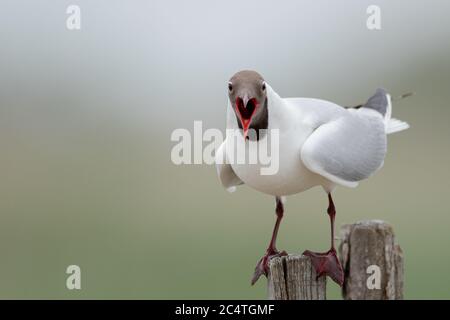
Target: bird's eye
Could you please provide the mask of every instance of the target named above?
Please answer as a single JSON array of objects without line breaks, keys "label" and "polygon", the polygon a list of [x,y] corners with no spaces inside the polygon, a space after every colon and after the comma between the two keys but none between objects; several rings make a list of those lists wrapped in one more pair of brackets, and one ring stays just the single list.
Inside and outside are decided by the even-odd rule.
[{"label": "bird's eye", "polygon": [[231,83],[232,82],[228,83],[228,90],[231,92],[233,89],[233,87]]},{"label": "bird's eye", "polygon": [[267,83],[263,82],[262,87],[262,91],[265,91],[266,89],[266,84]]}]

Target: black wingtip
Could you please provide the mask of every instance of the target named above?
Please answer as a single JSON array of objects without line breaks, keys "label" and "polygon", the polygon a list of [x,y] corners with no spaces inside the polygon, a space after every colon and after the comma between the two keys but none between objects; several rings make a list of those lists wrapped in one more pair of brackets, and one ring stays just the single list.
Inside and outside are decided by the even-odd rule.
[{"label": "black wingtip", "polygon": [[405,93],[393,99],[395,102],[395,100],[399,100],[410,97],[416,94],[415,92],[407,92],[409,93]]}]

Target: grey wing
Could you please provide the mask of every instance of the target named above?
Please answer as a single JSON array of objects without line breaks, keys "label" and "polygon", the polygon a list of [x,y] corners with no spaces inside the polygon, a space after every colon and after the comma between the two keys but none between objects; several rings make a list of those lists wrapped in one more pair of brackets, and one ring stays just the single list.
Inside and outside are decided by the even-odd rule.
[{"label": "grey wing", "polygon": [[354,109],[365,108],[372,109],[378,112],[382,115],[384,116],[391,111],[389,109],[389,104],[390,96],[386,91],[385,89],[379,88],[378,88],[375,93],[375,94],[370,97],[366,103],[351,107],[345,107],[348,108],[356,108]]},{"label": "grey wing", "polygon": [[364,112],[354,111],[345,116],[324,124],[320,126],[308,137],[301,150],[301,158],[306,167],[310,170],[338,184],[350,187],[356,187],[358,182],[370,176],[382,166],[386,152],[386,135],[384,122],[381,116],[366,115]]},{"label": "grey wing", "polygon": [[226,154],[226,141],[224,141],[221,146],[217,149],[215,157],[216,167],[217,172],[219,179],[224,187],[230,192],[235,191],[236,186],[243,184],[240,178],[236,175],[228,161]]}]

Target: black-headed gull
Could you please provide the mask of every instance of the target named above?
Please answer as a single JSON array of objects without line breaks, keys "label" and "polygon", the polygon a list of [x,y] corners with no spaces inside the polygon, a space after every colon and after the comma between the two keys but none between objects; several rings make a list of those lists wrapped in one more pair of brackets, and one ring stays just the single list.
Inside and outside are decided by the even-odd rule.
[{"label": "black-headed gull", "polygon": [[[284,196],[295,194],[309,189],[315,186],[322,186],[327,194],[329,203],[327,212],[331,222],[331,249],[323,254],[306,250],[303,254],[311,257],[317,275],[328,275],[341,286],[344,280],[343,270],[336,253],[334,242],[334,230],[335,208],[331,194],[336,186],[356,187],[359,181],[366,179],[382,167],[386,152],[387,134],[405,130],[410,125],[391,117],[391,97],[381,88],[363,105],[356,108],[345,108],[331,102],[309,98],[281,98],[256,71],[239,71],[228,82],[228,93],[227,128],[240,132],[238,139],[227,137],[216,153],[216,165],[219,177],[224,187],[230,190],[241,184],[245,184],[261,192],[275,196],[277,217],[270,243],[265,254],[258,262],[252,280],[253,285],[263,273],[267,276],[269,260],[273,257],[287,254],[276,249],[277,234],[284,210],[283,206]],[[269,141],[279,144],[278,170],[273,174],[261,174],[262,163],[237,162],[228,155],[239,150],[256,154],[258,145],[273,139],[269,132],[274,129],[278,131],[278,141]],[[266,134],[249,137],[249,133],[252,129],[257,130],[267,129]]]}]

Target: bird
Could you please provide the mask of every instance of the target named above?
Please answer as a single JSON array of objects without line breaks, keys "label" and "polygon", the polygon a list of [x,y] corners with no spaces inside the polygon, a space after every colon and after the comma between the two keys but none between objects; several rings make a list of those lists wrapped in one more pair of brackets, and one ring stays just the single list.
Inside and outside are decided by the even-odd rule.
[{"label": "bird", "polygon": [[[244,184],[258,191],[275,197],[275,208],[276,220],[267,250],[257,264],[251,280],[252,286],[263,275],[268,276],[270,260],[276,257],[287,255],[286,251],[278,251],[276,244],[279,227],[284,214],[284,205],[286,197],[303,192],[318,185],[325,191],[328,202],[327,213],[329,217],[331,234],[330,249],[325,252],[304,251],[302,255],[309,256],[317,276],[327,276],[342,287],[344,282],[344,272],[336,253],[334,233],[334,225],[336,210],[332,195],[336,187],[341,186],[355,188],[359,182],[370,177],[383,166],[387,148],[387,135],[409,129],[409,124],[392,117],[392,99],[385,89],[378,88],[366,103],[353,107],[344,107],[326,100],[311,98],[281,98],[257,71],[243,70],[234,74],[228,81],[227,135],[216,151],[215,157],[217,173],[222,186],[232,193],[237,187]],[[233,148],[243,147],[246,152],[255,153],[257,149],[252,147],[265,143],[271,139],[278,144],[279,164],[275,173],[263,175],[260,170],[264,164],[260,162],[250,163],[233,161],[230,157]],[[272,139],[270,134],[271,130],[278,130],[278,140]],[[230,137],[228,132],[237,131],[237,139]],[[258,133],[250,135],[249,131]]]}]

